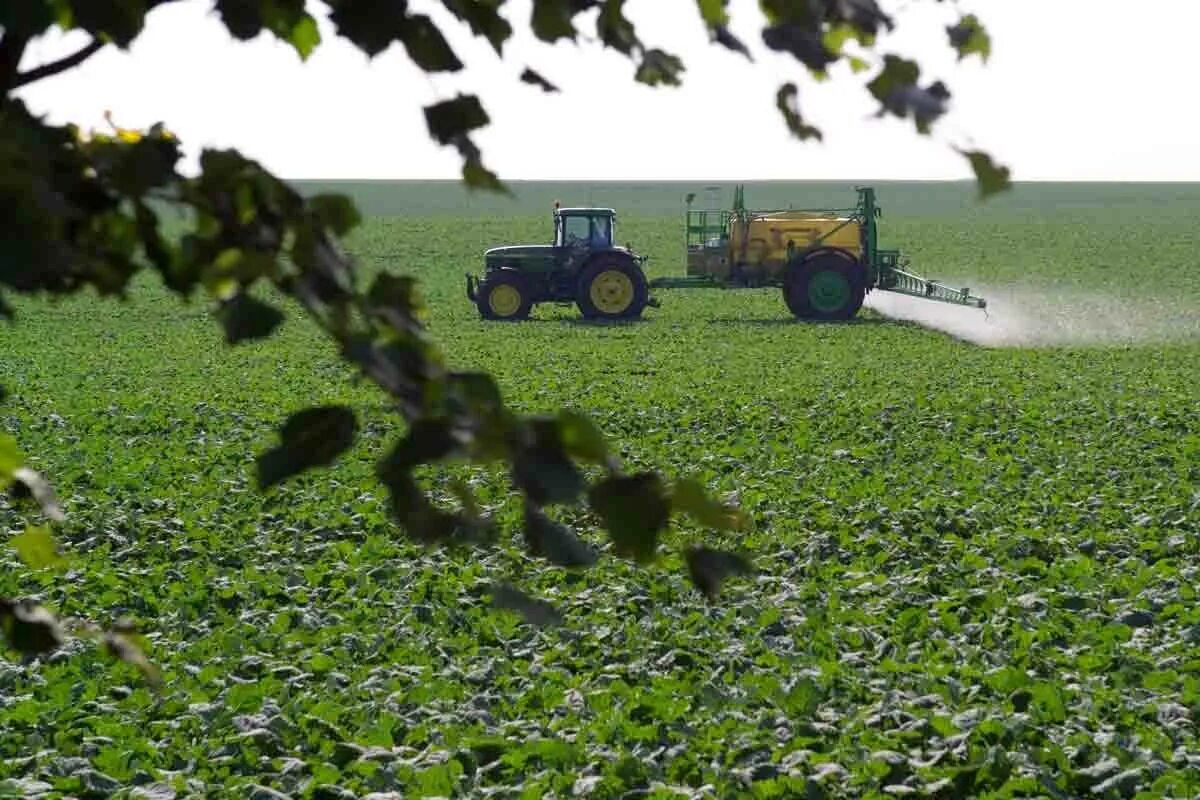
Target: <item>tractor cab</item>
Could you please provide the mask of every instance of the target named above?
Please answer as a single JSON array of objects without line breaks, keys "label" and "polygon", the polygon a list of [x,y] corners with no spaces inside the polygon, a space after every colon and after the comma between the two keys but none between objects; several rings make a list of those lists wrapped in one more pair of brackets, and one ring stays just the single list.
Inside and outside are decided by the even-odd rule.
[{"label": "tractor cab", "polygon": [[610,208],[560,208],[556,205],[554,215],[554,247],[583,248],[591,250],[610,249],[615,239],[615,211]]}]

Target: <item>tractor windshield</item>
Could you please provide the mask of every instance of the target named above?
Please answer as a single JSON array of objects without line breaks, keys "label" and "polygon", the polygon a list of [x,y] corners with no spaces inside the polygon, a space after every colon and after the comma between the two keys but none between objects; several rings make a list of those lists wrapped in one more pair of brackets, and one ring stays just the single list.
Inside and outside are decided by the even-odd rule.
[{"label": "tractor windshield", "polygon": [[608,215],[564,214],[556,218],[555,228],[554,245],[560,247],[609,247],[614,239],[613,218]]}]

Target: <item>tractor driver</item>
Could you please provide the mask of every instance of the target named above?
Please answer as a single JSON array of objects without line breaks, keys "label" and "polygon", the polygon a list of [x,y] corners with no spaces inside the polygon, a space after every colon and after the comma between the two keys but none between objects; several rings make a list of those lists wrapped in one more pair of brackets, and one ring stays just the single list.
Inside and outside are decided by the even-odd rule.
[{"label": "tractor driver", "polygon": [[589,244],[594,247],[599,247],[606,246],[609,240],[608,223],[607,217],[594,217],[592,221],[591,236],[589,240]]}]

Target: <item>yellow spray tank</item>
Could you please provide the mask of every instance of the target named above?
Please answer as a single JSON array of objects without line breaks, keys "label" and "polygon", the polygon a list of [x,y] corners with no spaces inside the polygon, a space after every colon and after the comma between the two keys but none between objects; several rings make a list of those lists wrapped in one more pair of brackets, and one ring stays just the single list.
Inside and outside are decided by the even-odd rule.
[{"label": "yellow spray tank", "polygon": [[785,303],[796,317],[812,319],[846,319],[856,315],[868,290],[879,289],[983,309],[987,301],[970,295],[969,289],[954,289],[903,270],[898,251],[877,248],[877,219],[880,215],[873,187],[858,188],[858,205],[851,209],[782,210],[748,211],[744,205],[744,187],[737,186],[733,210],[692,210],[693,195],[689,195],[685,223],[686,277],[652,279],[650,288],[747,288],[769,286],[782,287]]}]

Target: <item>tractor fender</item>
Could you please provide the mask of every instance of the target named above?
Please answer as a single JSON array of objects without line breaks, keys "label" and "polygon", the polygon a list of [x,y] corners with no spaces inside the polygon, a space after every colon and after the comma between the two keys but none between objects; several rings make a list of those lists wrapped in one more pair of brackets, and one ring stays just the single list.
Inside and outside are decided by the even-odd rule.
[{"label": "tractor fender", "polygon": [[806,250],[799,251],[788,264],[787,275],[791,275],[797,272],[807,262],[816,258],[827,256],[834,256],[845,260],[856,266],[862,280],[866,283],[867,273],[865,265],[852,253],[842,248],[830,246],[822,246]]}]

